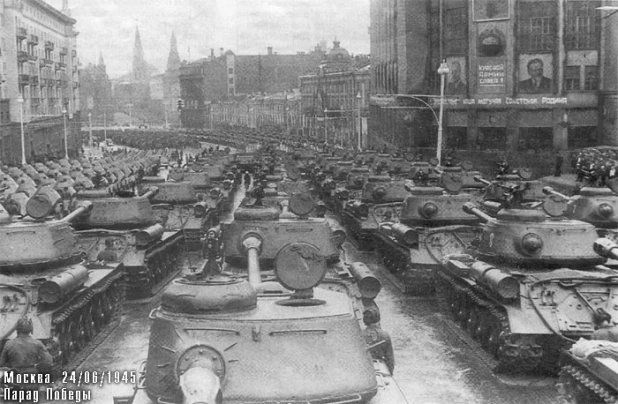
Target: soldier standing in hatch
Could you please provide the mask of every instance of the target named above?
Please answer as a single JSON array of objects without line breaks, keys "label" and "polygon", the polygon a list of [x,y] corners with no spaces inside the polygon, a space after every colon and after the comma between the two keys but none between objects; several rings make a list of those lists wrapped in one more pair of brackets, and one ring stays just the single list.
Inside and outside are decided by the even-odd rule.
[{"label": "soldier standing in hatch", "polygon": [[32,319],[25,317],[17,322],[16,329],[17,337],[7,342],[0,356],[0,368],[5,367],[13,369],[18,373],[26,374],[47,373],[51,373],[53,364],[52,357],[41,341],[32,338],[30,335],[33,331]]}]

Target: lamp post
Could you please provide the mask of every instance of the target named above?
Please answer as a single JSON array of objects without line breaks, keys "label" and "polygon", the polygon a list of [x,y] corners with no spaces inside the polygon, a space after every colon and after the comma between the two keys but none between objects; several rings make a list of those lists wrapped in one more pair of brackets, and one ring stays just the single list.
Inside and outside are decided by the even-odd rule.
[{"label": "lamp post", "polygon": [[442,143],[443,133],[443,120],[444,100],[445,82],[445,78],[449,73],[449,68],[444,58],[437,71],[441,78],[440,83],[440,104],[439,115],[438,128],[437,151],[436,156],[439,165],[441,162]]},{"label": "lamp post", "polygon": [[68,148],[67,131],[67,127],[66,118],[67,112],[66,108],[62,110],[64,127],[64,143],[65,155],[65,159],[69,160],[68,159]]},{"label": "lamp post", "polygon": [[328,111],[326,107],[324,110],[324,116],[325,134],[325,144],[328,145],[328,126],[327,128],[328,120],[327,113]]},{"label": "lamp post", "polygon": [[361,109],[361,105],[362,97],[360,92],[359,90],[356,97],[357,101],[358,129],[358,150],[362,152],[362,128]]},{"label": "lamp post", "polygon": [[107,139],[106,122],[106,112],[103,113],[104,123],[104,141],[106,145],[107,143]]},{"label": "lamp post", "polygon": [[21,137],[21,160],[22,166],[26,164],[25,142],[24,124],[23,111],[23,109],[24,99],[21,94],[20,94],[17,100],[17,101],[20,105],[20,115]]},{"label": "lamp post", "polygon": [[92,122],[91,118],[92,114],[91,112],[88,113],[89,123],[89,146],[92,147],[92,141],[93,143],[92,134]]}]

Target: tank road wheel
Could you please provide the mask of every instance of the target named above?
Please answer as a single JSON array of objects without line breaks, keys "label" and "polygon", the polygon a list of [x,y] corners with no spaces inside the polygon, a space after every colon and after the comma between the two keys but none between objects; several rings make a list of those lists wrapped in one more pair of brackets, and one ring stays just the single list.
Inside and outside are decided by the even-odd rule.
[{"label": "tank road wheel", "polygon": [[97,295],[93,300],[90,308],[93,327],[95,334],[99,333],[103,327],[105,323],[105,317],[103,307],[103,300],[102,295]]},{"label": "tank road wheel", "polygon": [[71,353],[73,354],[79,352],[84,347],[86,342],[85,338],[85,334],[83,326],[83,316],[81,315],[81,311],[76,311],[70,316],[69,321],[69,330],[71,337]]},{"label": "tank road wheel", "polygon": [[482,321],[485,314],[482,309],[478,307],[474,307],[471,311],[466,325],[467,330],[471,337],[476,340],[482,340]]},{"label": "tank road wheel", "polygon": [[113,304],[110,298],[109,290],[106,290],[101,296],[102,320],[102,324],[104,325],[110,322],[112,317],[113,311]]},{"label": "tank road wheel", "polygon": [[488,352],[498,359],[498,355],[500,346],[500,340],[501,328],[500,324],[498,320],[492,317],[489,323],[489,326],[486,345]]},{"label": "tank road wheel", "polygon": [[60,354],[63,365],[67,364],[71,356],[71,336],[67,321],[66,320],[56,327],[58,327],[58,337],[60,345],[60,350],[61,350]]},{"label": "tank road wheel", "polygon": [[459,297],[458,307],[456,313],[455,312],[457,322],[463,327],[465,328],[471,311],[468,299],[464,296]]},{"label": "tank road wheel", "polygon": [[86,342],[90,341],[96,334],[93,327],[92,310],[91,312],[92,306],[89,304],[81,309],[81,319],[82,327],[84,338]]}]

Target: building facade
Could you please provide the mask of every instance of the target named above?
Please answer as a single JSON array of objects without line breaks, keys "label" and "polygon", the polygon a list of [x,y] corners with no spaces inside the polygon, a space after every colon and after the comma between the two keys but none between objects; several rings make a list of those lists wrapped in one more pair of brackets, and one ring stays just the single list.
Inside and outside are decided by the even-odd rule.
[{"label": "building facade", "polygon": [[236,55],[232,52],[221,49],[217,57],[213,49],[209,58],[180,65],[180,79],[181,97],[184,101],[184,108],[181,113],[182,127],[198,128],[210,127],[211,103],[233,101],[237,96],[246,97],[253,97],[279,93],[297,88],[299,75],[306,74],[315,70],[320,63],[323,53],[319,47],[309,53],[298,53],[294,55],[278,55],[269,47],[265,55]]},{"label": "building facade", "polygon": [[72,156],[81,147],[79,86],[77,60],[75,20],[68,16],[68,4],[65,0],[62,13],[41,0],[5,0],[0,7],[1,66],[0,103],[0,160],[5,163],[21,163],[21,123],[24,122],[24,155],[28,161],[40,156],[52,156],[63,157],[67,149]]},{"label": "building facade", "polygon": [[[441,79],[444,78],[444,139],[446,147],[459,149],[528,151],[575,148],[603,143],[616,144],[616,32],[618,25],[616,18],[604,18],[597,2],[573,0],[496,0],[492,1],[440,0],[415,1],[371,0],[372,95],[370,102],[370,137],[375,144],[387,143],[397,147],[435,147],[439,116]],[[443,60],[449,72],[441,77],[437,72]]]},{"label": "building facade", "polygon": [[[335,142],[358,145],[358,133],[367,133],[368,97],[370,89],[370,69],[369,58],[365,56],[358,56],[354,58],[343,48],[338,41],[334,41],[333,46],[324,56],[318,68],[313,74],[304,75],[299,77],[300,91],[302,95],[302,104],[304,132],[310,136],[325,142]],[[361,137],[361,141],[366,147],[366,137]]]}]

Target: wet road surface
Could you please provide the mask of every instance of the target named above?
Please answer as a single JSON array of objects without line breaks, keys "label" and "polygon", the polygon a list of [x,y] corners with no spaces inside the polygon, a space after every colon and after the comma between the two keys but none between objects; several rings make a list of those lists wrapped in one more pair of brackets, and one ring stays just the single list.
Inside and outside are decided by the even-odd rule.
[{"label": "wet road surface", "polygon": [[[381,326],[391,334],[396,358],[395,379],[409,402],[430,404],[453,403],[480,404],[541,403],[545,404],[562,403],[555,386],[557,379],[550,377],[514,377],[494,374],[488,366],[485,357],[476,344],[449,319],[439,312],[437,300],[433,297],[415,297],[403,295],[390,275],[378,261],[374,253],[358,251],[350,242],[345,242],[344,247],[348,261],[362,261],[382,280],[383,288],[376,300],[380,308],[382,318]],[[149,301],[126,304],[121,323],[100,346],[96,348],[78,370],[111,371],[137,370],[147,356],[150,321],[147,314],[159,304],[160,295]],[[91,387],[92,403],[113,403],[112,396],[127,396],[133,394],[133,384],[103,384]],[[236,207],[243,196],[243,192],[235,197]]]}]

